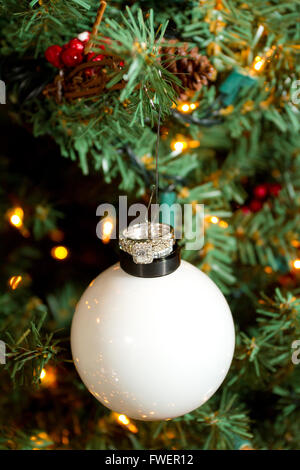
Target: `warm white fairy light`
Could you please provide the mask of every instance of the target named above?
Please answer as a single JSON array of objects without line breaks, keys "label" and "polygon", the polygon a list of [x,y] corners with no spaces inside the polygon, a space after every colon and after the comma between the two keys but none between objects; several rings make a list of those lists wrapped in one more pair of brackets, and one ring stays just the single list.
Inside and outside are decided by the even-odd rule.
[{"label": "warm white fairy light", "polygon": [[12,290],[14,290],[18,287],[22,280],[22,276],[20,275],[16,275],[18,276],[13,276],[9,279],[8,283]]},{"label": "warm white fairy light", "polygon": [[226,221],[222,220],[220,220],[219,225],[220,227],[225,229],[226,228],[228,227],[228,223]]},{"label": "warm white fairy light", "polygon": [[191,107],[187,104],[183,104],[185,105],[182,105],[181,110],[185,112],[188,112],[190,108]]},{"label": "warm white fairy light", "polygon": [[102,238],[102,242],[104,243],[108,243],[110,240],[111,236],[114,226],[112,221],[110,220],[106,220],[103,225]]},{"label": "warm white fairy light", "polygon": [[175,142],[174,146],[174,150],[178,151],[182,151],[184,147],[184,142],[176,141],[178,142]]},{"label": "warm white fairy light", "polygon": [[253,65],[254,70],[259,71],[262,69],[265,64],[265,58],[264,58],[260,56],[256,56],[254,60]]},{"label": "warm white fairy light", "polygon": [[181,102],[183,103],[179,103],[177,107],[178,111],[179,111],[182,113],[190,113],[195,110],[198,106],[198,103],[193,103]]},{"label": "warm white fairy light", "polygon": [[130,421],[126,415],[122,414],[118,415],[118,418],[117,418],[119,422],[126,426],[127,425],[131,422]]},{"label": "warm white fairy light", "polygon": [[43,368],[41,372],[39,377],[41,382],[41,385],[44,387],[55,387],[57,380],[57,374],[55,368],[50,366],[47,366],[47,368]]},{"label": "warm white fairy light", "polygon": [[67,247],[60,245],[62,246],[56,246],[51,249],[51,255],[54,259],[59,260],[63,260],[67,258],[69,254],[69,249],[68,251]]},{"label": "warm white fairy light", "polygon": [[21,207],[17,207],[8,211],[9,223],[17,228],[21,228],[23,224],[24,211],[23,210]]},{"label": "warm white fairy light", "polygon": [[293,261],[293,266],[296,270],[300,269],[300,259],[297,259]]},{"label": "warm white fairy light", "polygon": [[175,139],[171,142],[171,149],[173,150],[173,154],[176,155],[178,155],[188,148],[188,141],[183,137],[185,136],[177,135]]},{"label": "warm white fairy light", "polygon": [[137,426],[133,423],[131,421],[125,414],[116,414],[117,420],[120,424],[127,428],[130,432],[135,433],[139,432]]}]

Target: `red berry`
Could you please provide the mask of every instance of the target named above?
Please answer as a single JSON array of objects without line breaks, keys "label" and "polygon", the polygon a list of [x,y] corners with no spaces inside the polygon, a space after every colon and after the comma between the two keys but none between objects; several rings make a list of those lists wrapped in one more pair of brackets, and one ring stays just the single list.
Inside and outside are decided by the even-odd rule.
[{"label": "red berry", "polygon": [[94,61],[92,62],[98,61],[102,61],[105,57],[105,56],[101,54],[95,55],[95,53],[94,52],[90,52],[87,56],[87,60],[90,61]]},{"label": "red berry", "polygon": [[246,206],[243,206],[241,209],[244,214],[249,214],[250,213],[250,209]]},{"label": "red berry", "polygon": [[[91,76],[95,75],[95,73],[94,69],[89,67],[84,70],[84,72],[87,77],[91,77]],[[93,52],[91,52],[87,54],[87,62],[91,61],[94,56],[95,56],[95,53]]]},{"label": "red berry", "polygon": [[280,184],[278,183],[273,183],[269,184],[269,191],[270,195],[275,196],[273,197],[277,197],[282,188]]},{"label": "red berry", "polygon": [[119,65],[120,67],[124,67],[124,61],[120,61]]},{"label": "red berry", "polygon": [[86,31],[84,32],[83,32],[79,34],[78,33],[77,39],[78,39],[85,44],[86,43],[87,43],[90,37],[90,32]]},{"label": "red berry", "polygon": [[82,53],[74,48],[69,48],[64,49],[61,54],[61,59],[66,67],[73,67],[80,64],[82,62],[83,58]]},{"label": "red berry", "polygon": [[62,65],[60,54],[61,56],[62,47],[61,47],[58,45],[53,45],[51,46],[50,46],[46,49],[45,54],[46,60],[54,66],[58,68],[61,68],[63,64]]},{"label": "red berry", "polygon": [[96,55],[92,60],[93,61],[100,61],[104,59],[105,57],[104,55],[100,54]]},{"label": "red berry", "polygon": [[87,55],[87,61],[91,61],[94,56],[95,56],[95,52],[89,52]]},{"label": "red berry", "polygon": [[259,199],[265,199],[268,193],[268,188],[267,184],[261,184],[256,186],[253,191],[255,197]]},{"label": "red berry", "polygon": [[292,286],[294,282],[294,280],[292,276],[288,274],[287,275],[283,275],[278,278],[278,282],[283,286],[288,286],[288,285]]},{"label": "red berry", "polygon": [[255,199],[250,202],[249,207],[252,212],[259,212],[257,211],[261,210],[262,206],[263,205],[261,201]]},{"label": "red berry", "polygon": [[[106,57],[105,56],[101,54],[97,55],[95,55],[95,52],[89,52],[87,56],[87,61],[99,61],[104,60],[102,59]],[[95,69],[93,68],[88,68],[86,69],[85,70],[85,75],[88,77],[95,75]]]},{"label": "red berry", "polygon": [[95,55],[95,52],[92,52],[88,53],[87,57],[87,61],[99,61],[103,60],[105,56],[101,54]]},{"label": "red berry", "polygon": [[82,53],[83,53],[84,47],[85,47],[83,42],[76,38],[74,38],[70,40],[68,44],[68,47],[73,48]]}]

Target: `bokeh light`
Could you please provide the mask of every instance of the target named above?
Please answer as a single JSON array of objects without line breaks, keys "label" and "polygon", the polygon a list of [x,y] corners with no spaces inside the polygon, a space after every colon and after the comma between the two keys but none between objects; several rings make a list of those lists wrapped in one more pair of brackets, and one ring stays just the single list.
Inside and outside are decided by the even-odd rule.
[{"label": "bokeh light", "polygon": [[22,276],[20,275],[16,275],[18,276],[12,276],[9,280],[9,285],[13,291],[14,290],[17,289],[22,280]]},{"label": "bokeh light", "polygon": [[51,256],[55,259],[59,260],[63,260],[67,258],[69,254],[69,249],[68,251],[67,247],[60,245],[62,246],[56,246],[51,249]]}]

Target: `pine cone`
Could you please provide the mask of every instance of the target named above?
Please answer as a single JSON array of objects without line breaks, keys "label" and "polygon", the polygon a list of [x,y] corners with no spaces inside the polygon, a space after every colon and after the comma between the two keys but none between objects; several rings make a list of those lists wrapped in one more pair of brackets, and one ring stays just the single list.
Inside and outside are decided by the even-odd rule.
[{"label": "pine cone", "polygon": [[168,46],[162,46],[160,51],[161,55],[161,61],[165,68],[166,68],[180,79],[182,86],[174,85],[174,89],[178,94],[181,100],[188,100],[194,92],[201,90],[202,86],[207,86],[210,82],[215,81],[217,72],[206,56],[202,56],[199,52],[198,47],[194,47],[190,50],[188,50],[189,44],[185,43],[181,46],[177,47],[178,41],[175,39],[168,41]]}]

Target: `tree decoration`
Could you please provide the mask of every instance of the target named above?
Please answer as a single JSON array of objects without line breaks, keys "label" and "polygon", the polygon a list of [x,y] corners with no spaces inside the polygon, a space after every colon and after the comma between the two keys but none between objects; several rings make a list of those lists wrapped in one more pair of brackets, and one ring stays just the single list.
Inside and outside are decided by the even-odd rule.
[{"label": "tree decoration", "polygon": [[203,86],[207,86],[216,80],[217,72],[206,56],[201,55],[197,46],[190,48],[188,43],[180,43],[178,40],[172,39],[166,45],[161,47],[161,60],[164,66],[172,73],[180,79],[181,85],[174,84],[174,88],[182,101],[187,100],[196,92],[199,92]]},{"label": "tree decoration", "polygon": [[[72,322],[71,340],[73,359],[80,376],[90,392],[103,404],[116,412],[139,420],[152,421],[170,419],[190,412],[207,401],[223,381],[231,362],[234,348],[234,326],[228,305],[216,285],[203,273],[185,261],[179,262],[177,247],[171,246],[167,253],[165,244],[169,245],[172,240],[166,235],[171,235],[167,224],[138,224],[126,230],[125,238],[120,240],[121,262],[109,268],[92,281],[80,300]],[[195,308],[200,293],[202,315]],[[149,253],[151,249],[156,252],[155,260]],[[151,290],[153,296],[144,301]],[[164,263],[164,269],[160,269],[160,263]]]},{"label": "tree decoration", "polygon": [[[131,1],[128,9],[124,0],[109,1],[97,34],[93,35],[91,49],[85,53],[100,1],[72,0],[0,0],[0,103],[6,90],[6,106],[1,107],[1,159],[0,164],[2,285],[0,296],[0,362],[2,370],[0,449],[48,448],[43,437],[54,449],[242,449],[249,446],[258,449],[299,449],[299,350],[300,327],[299,282],[300,265],[299,238],[300,143],[299,138],[299,14],[297,1],[288,0],[235,1]],[[99,282],[102,293],[107,294],[104,278],[107,265],[115,262],[113,232],[115,221],[105,224],[103,242],[95,238],[95,205],[103,201],[115,204],[117,192],[148,204],[149,189],[155,180],[155,137],[160,107],[163,134],[160,151],[161,201],[178,204],[180,208],[189,203],[194,218],[199,203],[205,205],[205,245],[200,251],[185,250],[186,239],[180,241],[183,259],[204,272],[227,297],[235,321],[236,347],[232,365],[223,387],[198,409],[175,419],[153,423],[136,423],[124,413],[108,413],[81,384],[69,353],[69,330],[78,296],[92,272],[103,272],[86,294]],[[180,100],[173,81],[180,92],[185,91],[181,79],[187,72],[172,73],[165,64],[172,56],[161,57],[170,37],[199,50],[218,72],[218,79],[196,91],[187,82],[186,99]],[[65,98],[65,76],[73,91],[82,91],[84,85],[104,73],[110,77],[101,93]],[[67,68],[60,59],[60,53],[67,48],[81,50],[82,63]],[[154,302],[154,293],[148,291],[136,319],[161,322],[157,307],[145,318],[143,306]],[[97,312],[106,320],[105,313],[92,297],[89,306],[80,304],[87,320]],[[119,313],[132,313],[139,290],[135,289],[128,302],[120,302]],[[169,295],[184,295],[192,290],[185,278]],[[61,259],[51,256],[51,248],[67,247],[68,257]],[[180,318],[193,320],[187,294]],[[49,387],[43,382],[53,366],[56,377],[55,387]],[[202,313],[201,296],[192,291],[191,298]],[[100,325],[96,320],[90,336],[99,340]],[[118,302],[115,290],[111,292],[107,309]],[[180,336],[170,360],[175,359],[184,337]],[[121,342],[110,343],[109,353],[125,345]],[[146,337],[143,351],[150,348],[145,330],[135,338]],[[65,219],[60,223],[53,207],[59,207]],[[258,206],[256,213],[248,208],[253,200]],[[112,56],[117,65],[102,64]],[[156,362],[162,368],[163,351]],[[137,278],[142,284],[155,279]],[[186,336],[198,339],[196,330]],[[173,370],[183,367],[177,359]],[[47,99],[42,93],[52,86]],[[161,214],[162,222],[167,222],[167,214]],[[113,321],[114,333],[120,325]],[[165,345],[164,332],[158,331]],[[92,360],[88,351],[82,356]],[[175,276],[180,267],[168,276]]]},{"label": "tree decoration", "polygon": [[[120,59],[113,58],[112,56],[96,55],[97,56],[89,56],[89,60],[83,63],[83,57],[76,50],[66,49],[62,54],[62,60],[71,67],[79,63],[80,64],[68,72],[56,77],[53,84],[47,86],[44,91],[45,96],[55,96],[60,103],[62,96],[70,100],[85,97],[90,97],[101,94],[112,77],[108,75],[106,67],[118,74],[120,67]],[[125,82],[120,82],[109,89],[112,90],[119,90],[125,87]]]},{"label": "tree decoration", "polygon": [[249,209],[254,212],[256,212],[260,211],[263,205],[263,203],[259,200],[255,199],[251,201],[249,205]]},{"label": "tree decoration", "polygon": [[70,40],[67,46],[67,48],[74,49],[76,49],[78,52],[83,53],[85,48],[85,42],[77,38],[74,38]]},{"label": "tree decoration", "polygon": [[82,53],[76,48],[69,47],[64,49],[63,50],[61,54],[61,60],[65,67],[73,67],[80,64],[83,60]]},{"label": "tree decoration", "polygon": [[270,183],[268,187],[268,191],[271,196],[276,197],[278,196],[282,188],[281,184],[277,183]]},{"label": "tree decoration", "polygon": [[[110,54],[105,53],[105,47],[102,43],[98,46],[104,51],[102,55],[90,51],[93,45],[106,7],[106,2],[101,0],[93,28],[92,33],[80,33],[77,38],[73,38],[61,48],[58,46],[50,46],[45,53],[46,58],[50,63],[58,68],[73,68],[69,73],[67,69],[58,75],[55,79],[53,84],[47,86],[44,91],[45,96],[55,96],[59,103],[63,97],[69,100],[97,95],[103,92],[107,84],[113,77],[113,72],[119,72],[120,68],[124,65],[124,62]],[[119,83],[111,88],[111,90],[120,89],[124,88],[124,83]],[[90,67],[91,62],[97,62],[97,67]],[[104,38],[107,44],[107,38]]]},{"label": "tree decoration", "polygon": [[281,185],[278,183],[270,183],[266,182],[268,183],[263,183],[255,186],[252,191],[254,197],[250,200],[249,204],[242,207],[242,211],[246,214],[252,211],[253,213],[260,211],[265,203],[270,203],[274,199],[278,197],[281,190]]},{"label": "tree decoration", "polygon": [[261,184],[256,186],[253,191],[254,196],[259,199],[264,199],[267,197],[268,193],[268,185],[266,184]]},{"label": "tree decoration", "polygon": [[57,68],[61,68],[63,67],[63,63],[61,59],[61,57],[62,47],[58,45],[52,45],[47,48],[45,52],[45,56],[48,62]]}]

